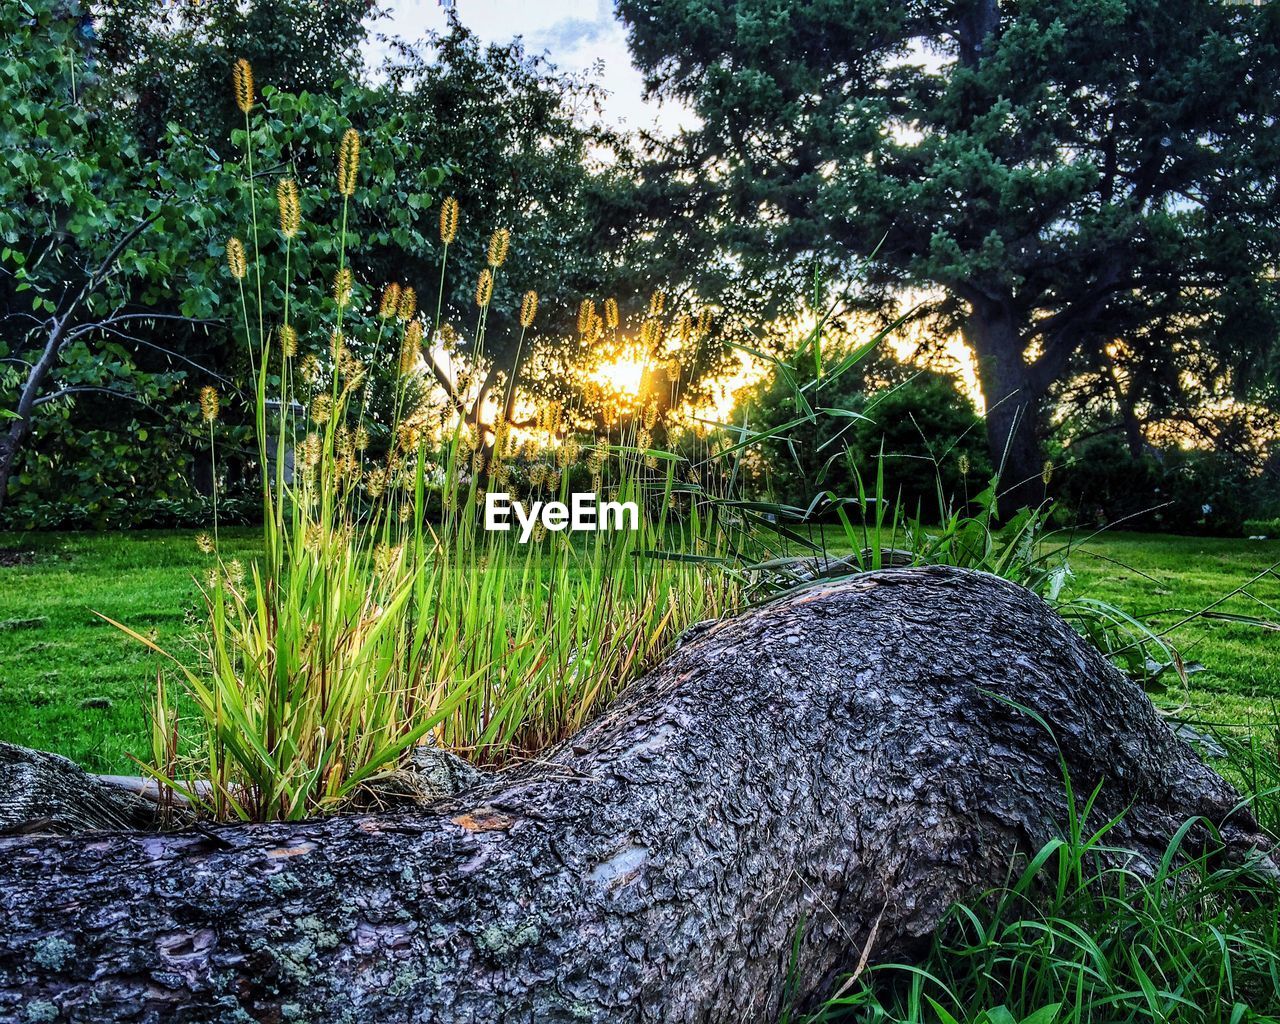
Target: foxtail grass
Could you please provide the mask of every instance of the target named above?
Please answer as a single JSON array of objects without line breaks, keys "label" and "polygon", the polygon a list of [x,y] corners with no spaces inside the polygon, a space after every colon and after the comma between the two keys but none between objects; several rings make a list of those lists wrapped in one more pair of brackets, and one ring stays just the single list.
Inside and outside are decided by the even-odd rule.
[{"label": "foxtail grass", "polygon": [[[447,336],[441,323],[449,247],[461,231],[458,202],[446,198],[440,211],[441,265],[434,323],[423,320],[411,282],[386,286],[374,318],[363,318],[364,287],[345,250],[352,204],[360,189],[360,137],[350,128],[341,134],[330,180],[310,184],[294,172],[269,187],[246,175],[253,261],[238,238],[228,244],[229,285],[250,357],[253,389],[248,393],[262,474],[262,556],[247,565],[223,560],[213,539],[213,565],[200,583],[201,625],[188,650],[169,651],[124,624],[115,624],[164,659],[154,700],[148,772],[172,792],[216,819],[296,819],[356,804],[418,744],[436,744],[488,765],[529,757],[571,734],[663,653],[686,626],[736,607],[739,578],[719,569],[731,547],[721,523],[682,474],[678,458],[650,449],[656,413],[604,437],[579,410],[545,409],[522,438],[511,422],[514,372],[495,419],[469,388],[493,375],[484,342],[498,274],[509,269],[513,236],[504,226],[492,230],[476,286],[476,327],[450,394],[441,395],[423,369]],[[484,529],[480,510],[490,489],[514,490],[524,500],[568,500],[573,481],[586,479],[609,500],[636,501],[645,511],[637,530],[585,535],[539,531],[530,542]],[[301,196],[309,189],[327,189],[339,210],[331,300],[324,310],[304,310],[290,297],[290,255],[304,240]],[[284,246],[284,308],[278,317],[263,307],[263,288],[244,289],[251,269],[257,284],[273,256],[260,246],[258,214],[274,196]],[[236,64],[234,98],[251,129],[257,110],[248,65]],[[537,296],[529,291],[520,305],[518,348],[536,343]],[[373,386],[388,344],[399,355],[384,389]],[[248,131],[245,167],[252,167],[253,130]],[[306,337],[306,323],[319,323],[318,337]],[[263,325],[282,323],[273,340]],[[385,408],[370,400],[385,391]]]}]

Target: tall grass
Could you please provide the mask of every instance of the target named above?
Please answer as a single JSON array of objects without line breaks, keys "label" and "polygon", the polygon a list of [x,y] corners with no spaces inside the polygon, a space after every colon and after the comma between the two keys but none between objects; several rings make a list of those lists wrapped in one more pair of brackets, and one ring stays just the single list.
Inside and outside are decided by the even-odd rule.
[{"label": "tall grass", "polygon": [[[731,573],[710,571],[732,544],[714,515],[707,515],[697,486],[677,477],[681,460],[650,448],[656,408],[598,436],[587,420],[544,406],[537,429],[521,439],[509,422],[511,400],[486,424],[482,404],[459,400],[492,370],[484,349],[494,283],[509,255],[510,232],[494,230],[477,284],[474,330],[451,397],[433,396],[422,367],[446,333],[439,316],[448,279],[447,250],[459,231],[459,208],[451,198],[441,208],[442,257],[434,323],[419,314],[414,290],[397,282],[385,288],[373,330],[360,313],[360,287],[345,253],[351,200],[359,190],[359,136],[350,128],[341,138],[331,189],[340,202],[331,306],[310,312],[326,334],[318,347],[299,336],[300,308],[290,298],[288,255],[299,241],[301,183],[290,177],[275,188],[287,275],[282,310],[264,309],[261,276],[277,272],[258,247],[267,230],[257,219],[271,199],[251,172],[253,131],[247,131],[245,188],[249,196],[250,243],[228,242],[228,271],[253,374],[251,406],[262,474],[262,557],[245,566],[218,556],[216,534],[203,542],[214,556],[201,588],[205,616],[191,650],[170,653],[125,625],[115,624],[166,658],[154,701],[149,774],[202,810],[219,819],[295,819],[348,806],[417,743],[436,743],[480,762],[501,764],[533,753],[568,734],[658,657],[690,622],[725,613],[738,599]],[[518,489],[526,500],[569,499],[570,481],[588,473],[595,491],[642,508],[639,529],[589,534],[585,542],[539,528],[531,541],[484,529],[480,513],[486,491]],[[237,63],[235,99],[251,129],[256,106],[250,71]],[[520,310],[521,347],[536,314],[537,297],[528,292]],[[373,386],[389,349],[398,368],[387,386]],[[207,420],[216,418],[220,401],[206,394]],[[673,514],[677,490],[684,500],[683,515]]]}]

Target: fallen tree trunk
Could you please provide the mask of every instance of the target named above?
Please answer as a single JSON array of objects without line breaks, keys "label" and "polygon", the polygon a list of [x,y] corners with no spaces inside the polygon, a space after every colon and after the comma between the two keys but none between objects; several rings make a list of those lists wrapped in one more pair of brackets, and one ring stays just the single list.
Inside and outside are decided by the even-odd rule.
[{"label": "fallen tree trunk", "polygon": [[[1155,860],[1179,825],[1195,814],[1223,823],[1228,852],[1238,857],[1264,842],[1231,789],[1168,730],[1139,688],[1114,670],[1036,597],[995,577],[947,569],[887,570],[799,592],[706,631],[625,693],[606,714],[537,763],[502,773],[425,810],[287,824],[223,827],[165,835],[0,839],[0,1018],[85,1021],[655,1021],[770,1021],[779,1010],[797,929],[804,928],[790,982],[800,995],[820,994],[868,948],[873,957],[909,955],[929,936],[952,901],[1005,879],[1011,857],[1060,835],[1066,815],[1058,746],[1080,794],[1104,782],[1095,813],[1099,822],[1129,808],[1110,840]],[[1032,716],[1020,704],[1053,725],[1057,743]]]}]

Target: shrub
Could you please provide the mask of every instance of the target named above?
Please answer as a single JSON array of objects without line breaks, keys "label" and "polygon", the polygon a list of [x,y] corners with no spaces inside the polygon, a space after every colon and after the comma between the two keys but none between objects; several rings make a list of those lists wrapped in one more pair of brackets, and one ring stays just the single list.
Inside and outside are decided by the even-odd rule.
[{"label": "shrub", "polygon": [[1244,459],[1231,453],[1173,448],[1152,450],[1135,460],[1119,435],[1103,434],[1068,446],[1055,461],[1054,486],[1057,497],[1081,521],[1102,524],[1122,523],[1126,528],[1232,536],[1239,536],[1246,520],[1274,503],[1275,481],[1269,473],[1260,473]]},{"label": "shrub", "polygon": [[[746,461],[751,488],[782,503],[805,508],[820,493],[851,494],[856,490],[857,474],[884,457],[885,492],[911,510],[936,508],[939,486],[946,497],[964,497],[975,482],[979,491],[991,474],[982,421],[971,401],[943,373],[909,368],[888,357],[868,356],[836,375],[818,373],[812,360],[797,360],[784,371],[776,366],[769,376],[742,400],[736,420],[746,419],[762,438]],[[824,414],[792,424],[805,413],[805,403]],[[825,356],[836,366],[847,353],[836,351]],[[771,437],[762,436],[789,423],[787,429]]]},{"label": "shrub", "polygon": [[1244,536],[1261,536],[1269,538],[1280,537],[1280,517],[1268,519],[1253,519],[1245,520],[1243,527]]}]

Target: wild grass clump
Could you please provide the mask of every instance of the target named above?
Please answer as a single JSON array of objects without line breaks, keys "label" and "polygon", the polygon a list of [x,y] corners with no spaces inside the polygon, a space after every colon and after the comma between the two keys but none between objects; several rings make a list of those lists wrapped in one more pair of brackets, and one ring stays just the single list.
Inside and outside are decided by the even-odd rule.
[{"label": "wild grass clump", "polygon": [[[532,427],[513,426],[514,378],[492,418],[486,419],[482,382],[494,378],[484,345],[494,287],[511,251],[510,231],[493,230],[475,288],[475,327],[469,345],[452,345],[451,355],[466,360],[442,396],[424,369],[453,335],[441,321],[449,246],[458,237],[461,213],[455,198],[440,208],[441,267],[434,322],[419,310],[415,288],[399,281],[385,287],[373,317],[363,316],[363,290],[345,256],[350,204],[360,188],[360,136],[350,128],[341,135],[329,192],[340,201],[330,303],[305,319],[323,325],[319,339],[305,336],[289,277],[293,246],[301,243],[307,185],[292,172],[265,190],[252,171],[252,132],[246,130],[245,178],[251,230],[227,242],[227,266],[254,377],[249,395],[262,478],[262,556],[246,565],[219,555],[217,529],[200,543],[212,560],[200,587],[204,615],[189,651],[170,653],[126,626],[119,627],[166,658],[172,668],[157,681],[148,773],[216,819],[295,819],[348,806],[417,743],[436,743],[479,762],[498,764],[529,755],[566,736],[660,655],[685,626],[733,607],[737,586],[731,574],[707,570],[729,543],[692,483],[677,480],[678,460],[650,447],[660,411],[654,406],[599,434],[579,409],[544,403]],[[484,529],[480,516],[486,491],[516,489],[526,500],[569,500],[570,479],[584,477],[608,500],[636,501],[646,512],[636,530],[590,533],[585,543],[539,528],[530,542]],[[275,197],[284,267],[264,257],[259,213]],[[200,396],[217,480],[213,425],[234,396],[207,389]],[[256,108],[250,68],[238,62],[233,96],[250,127]],[[522,348],[538,314],[538,296],[526,291],[517,317]],[[263,279],[282,272],[283,308],[267,309]]]}]

